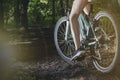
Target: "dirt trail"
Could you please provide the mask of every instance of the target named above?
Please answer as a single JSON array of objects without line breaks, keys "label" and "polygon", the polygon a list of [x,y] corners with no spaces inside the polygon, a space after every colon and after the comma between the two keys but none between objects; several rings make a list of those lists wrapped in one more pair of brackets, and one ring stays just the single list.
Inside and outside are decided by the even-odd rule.
[{"label": "dirt trail", "polygon": [[7,70],[6,74],[4,79],[7,80],[120,80],[120,78],[117,78],[119,77],[113,74],[107,74],[107,75],[99,73],[100,72],[95,71],[95,69],[93,69],[93,68],[89,66],[89,68],[85,66],[84,62],[77,62],[73,64],[69,64],[65,62],[57,55],[56,54],[53,58],[53,56],[48,58],[47,60],[38,61],[34,62],[18,62],[18,61],[13,63],[9,69],[10,70]]}]

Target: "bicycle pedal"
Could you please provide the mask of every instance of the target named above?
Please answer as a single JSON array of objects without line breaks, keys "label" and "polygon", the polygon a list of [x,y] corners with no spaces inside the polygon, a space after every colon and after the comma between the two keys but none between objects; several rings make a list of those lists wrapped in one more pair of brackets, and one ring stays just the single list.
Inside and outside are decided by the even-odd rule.
[{"label": "bicycle pedal", "polygon": [[95,32],[101,29],[101,27],[96,27],[95,30]]},{"label": "bicycle pedal", "polygon": [[89,46],[94,45],[98,42],[96,41],[92,42],[91,42],[88,44]]},{"label": "bicycle pedal", "polygon": [[97,60],[101,60],[101,58],[100,57],[92,56],[93,59]]}]

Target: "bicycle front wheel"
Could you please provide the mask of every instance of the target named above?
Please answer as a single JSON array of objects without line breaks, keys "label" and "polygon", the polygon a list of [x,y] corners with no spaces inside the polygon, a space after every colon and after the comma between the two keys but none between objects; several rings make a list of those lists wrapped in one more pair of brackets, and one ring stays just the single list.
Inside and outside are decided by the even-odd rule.
[{"label": "bicycle front wheel", "polygon": [[104,73],[110,72],[113,68],[115,64],[117,58],[118,52],[118,44],[119,46],[118,41],[119,43],[118,38],[118,32],[115,22],[113,18],[109,13],[105,11],[102,11],[98,13],[97,14],[94,19],[96,20],[96,22],[97,26],[95,26],[96,36],[99,37],[98,42],[99,43],[95,45],[95,56],[99,58],[100,59],[94,59],[93,62],[94,65],[97,69],[98,70]]},{"label": "bicycle front wheel", "polygon": [[70,24],[68,18],[69,17],[64,16],[66,17],[62,17],[61,20],[60,18],[55,27],[54,36],[55,45],[59,54],[62,58],[63,59],[68,62],[70,62],[72,57],[73,57],[73,52],[75,49],[75,48],[72,37],[70,28]]}]

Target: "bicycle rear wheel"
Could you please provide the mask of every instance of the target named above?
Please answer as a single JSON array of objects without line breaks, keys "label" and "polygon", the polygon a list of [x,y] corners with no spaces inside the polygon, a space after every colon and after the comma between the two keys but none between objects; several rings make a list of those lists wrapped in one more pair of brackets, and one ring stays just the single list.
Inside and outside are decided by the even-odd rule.
[{"label": "bicycle rear wheel", "polygon": [[72,38],[69,22],[68,17],[64,16],[66,17],[62,17],[61,20],[60,18],[55,27],[54,36],[55,45],[57,49],[58,53],[65,61],[70,62],[72,57],[73,57],[73,52],[75,49],[74,43]]},{"label": "bicycle rear wheel", "polygon": [[102,12],[97,13],[94,19],[95,19],[97,23],[96,22],[97,26],[95,26],[95,29],[96,35],[99,39],[98,40],[98,44],[96,44],[94,48],[95,50],[95,57],[100,58],[98,59],[94,58],[93,63],[97,70],[101,71],[101,72],[105,73],[109,72],[114,68],[116,60],[117,60],[118,50],[119,41],[118,40],[118,31],[116,27],[116,25],[113,18],[112,17],[109,13],[105,11],[100,11]]}]

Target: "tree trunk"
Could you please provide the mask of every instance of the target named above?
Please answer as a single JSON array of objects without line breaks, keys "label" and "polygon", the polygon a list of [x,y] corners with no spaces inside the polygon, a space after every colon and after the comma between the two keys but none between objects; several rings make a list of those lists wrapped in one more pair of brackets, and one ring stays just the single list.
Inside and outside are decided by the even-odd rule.
[{"label": "tree trunk", "polygon": [[3,0],[0,0],[0,28],[3,28],[4,24],[4,11]]},{"label": "tree trunk", "polygon": [[66,6],[67,10],[66,8],[67,12],[69,8],[69,0],[66,0]]},{"label": "tree trunk", "polygon": [[55,0],[52,0],[52,15],[53,19],[52,22],[54,26],[55,23]]},{"label": "tree trunk", "polygon": [[20,26],[20,2],[21,1],[17,0],[14,2],[14,15],[15,25],[16,27]]},{"label": "tree trunk", "polygon": [[27,12],[29,0],[22,0],[22,6],[21,19],[21,23],[23,27],[27,30],[28,28],[28,19]]},{"label": "tree trunk", "polygon": [[64,16],[65,12],[63,1],[64,0],[60,0],[60,5],[61,9],[60,12],[61,10],[61,15]]}]

